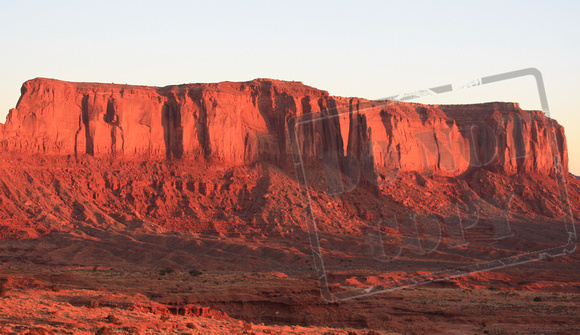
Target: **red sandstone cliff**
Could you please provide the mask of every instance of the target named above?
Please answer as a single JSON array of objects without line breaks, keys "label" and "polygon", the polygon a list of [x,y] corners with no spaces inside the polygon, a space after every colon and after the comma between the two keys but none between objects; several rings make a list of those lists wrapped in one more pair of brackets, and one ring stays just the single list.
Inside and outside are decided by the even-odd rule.
[{"label": "red sandstone cliff", "polygon": [[[306,161],[331,153],[340,156],[351,156],[371,164],[379,175],[386,171],[414,171],[452,176],[461,174],[471,166],[511,174],[522,172],[551,173],[555,156],[562,163],[563,171],[567,174],[567,151],[563,127],[538,111],[522,111],[516,103],[491,103],[474,105],[434,106],[400,102],[372,102],[360,99],[335,97],[301,83],[262,79],[242,83],[192,84],[158,88],[154,87],[88,83],[75,83],[40,78],[24,82],[21,99],[8,116],[6,124],[0,127],[0,145],[3,151],[65,155],[89,155],[122,159],[188,159],[209,161],[231,167],[265,160],[278,165],[290,162],[290,139],[294,141]],[[324,110],[328,117],[297,127],[288,135],[288,120]]]},{"label": "red sandstone cliff", "polygon": [[[114,259],[127,259],[145,264],[171,254],[179,263],[193,254],[217,264],[227,258],[244,265],[240,255],[255,253],[284,264],[293,263],[293,255],[265,245],[255,249],[243,245],[245,239],[280,237],[308,241],[308,212],[316,216],[317,229],[324,233],[349,236],[343,240],[350,245],[354,236],[366,239],[385,227],[375,227],[375,219],[392,217],[405,224],[410,212],[438,219],[448,239],[457,240],[457,220],[464,220],[466,239],[476,241],[507,236],[510,221],[527,237],[528,228],[544,232],[533,243],[545,244],[570,239],[569,230],[547,229],[543,222],[555,222],[555,228],[572,216],[579,218],[580,181],[567,177],[569,196],[564,194],[563,179],[538,176],[552,173],[554,160],[560,161],[567,173],[567,154],[563,128],[539,112],[522,110],[514,103],[441,106],[335,97],[300,83],[264,80],[241,83],[195,84],[160,88],[102,84],[72,83],[37,78],[24,84],[20,101],[0,130],[0,239],[47,236],[54,250],[48,253],[42,238],[31,242],[39,245],[23,253],[49,261],[95,258],[99,262]],[[305,164],[310,190],[306,200],[291,163],[297,147]],[[189,240],[190,234],[240,238],[233,247],[225,242]],[[374,183],[379,187],[352,187],[351,177],[362,186]]]}]

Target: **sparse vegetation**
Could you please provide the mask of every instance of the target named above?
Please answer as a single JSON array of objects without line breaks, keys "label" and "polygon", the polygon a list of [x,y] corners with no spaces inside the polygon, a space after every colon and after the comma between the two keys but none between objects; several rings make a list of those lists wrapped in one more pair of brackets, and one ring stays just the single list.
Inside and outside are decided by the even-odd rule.
[{"label": "sparse vegetation", "polygon": [[95,300],[91,300],[87,305],[87,307],[92,309],[97,308],[99,308],[100,303],[98,302],[100,301]]},{"label": "sparse vegetation", "polygon": [[541,298],[543,297],[537,296],[533,298],[533,301],[536,302],[540,302],[544,299]]},{"label": "sparse vegetation", "polygon": [[108,327],[102,327],[96,331],[95,335],[109,335],[113,334],[113,331]]},{"label": "sparse vegetation", "polygon": [[193,269],[189,271],[189,274],[194,277],[199,276],[203,274],[204,273],[196,269]]},{"label": "sparse vegetation", "polygon": [[167,267],[159,271],[159,275],[165,276],[164,275],[172,274],[176,271],[174,269],[170,267]]},{"label": "sparse vegetation", "polygon": [[106,319],[108,322],[119,325],[121,322],[119,318],[114,315],[111,314],[107,316]]},{"label": "sparse vegetation", "polygon": [[27,334],[30,335],[38,335],[53,334],[44,328],[42,327],[36,327],[34,328],[29,330]]},{"label": "sparse vegetation", "polygon": [[162,320],[160,321],[166,321],[170,319],[170,315],[166,314],[162,314],[164,315],[161,315],[160,319]]},{"label": "sparse vegetation", "polygon": [[58,292],[62,289],[56,284],[53,285],[49,288],[54,292]]},{"label": "sparse vegetation", "polygon": [[7,294],[8,290],[7,286],[6,288],[3,284],[0,284],[0,297],[5,297]]},{"label": "sparse vegetation", "polygon": [[243,326],[242,324],[242,328],[244,331],[248,331],[252,330],[253,326],[252,324],[244,321]]},{"label": "sparse vegetation", "polygon": [[133,326],[129,326],[131,327],[122,327],[122,330],[128,333],[129,334],[140,334],[140,332],[138,328]]}]

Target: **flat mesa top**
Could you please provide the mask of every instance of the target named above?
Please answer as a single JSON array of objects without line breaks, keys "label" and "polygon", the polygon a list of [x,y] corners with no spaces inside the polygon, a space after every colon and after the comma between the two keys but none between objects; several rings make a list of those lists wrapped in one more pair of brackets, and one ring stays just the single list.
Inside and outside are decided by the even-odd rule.
[{"label": "flat mesa top", "polygon": [[[339,105],[344,105],[353,100],[366,104],[365,108],[370,108],[389,103],[398,106],[419,107],[424,106],[444,109],[446,113],[464,114],[469,107],[469,114],[484,112],[497,112],[502,113],[521,112],[519,103],[494,101],[470,104],[439,104],[431,105],[414,102],[383,100],[371,100],[363,98],[332,96],[327,91],[318,89],[304,84],[300,81],[288,81],[266,78],[258,78],[248,81],[239,82],[227,81],[212,83],[190,83],[174,85],[160,86],[138,85],[111,83],[87,82],[73,82],[49,78],[38,77],[25,82],[22,89],[23,94],[35,87],[46,86],[54,87],[63,86],[71,86],[82,90],[111,91],[117,91],[122,92],[131,91],[135,92],[140,91],[154,92],[160,94],[184,90],[205,90],[218,91],[242,94],[249,90],[257,90],[261,91],[273,89],[280,92],[298,92],[309,95],[322,96],[328,96],[340,101]],[[534,114],[542,115],[542,111],[525,111]],[[421,109],[414,112],[421,113]]]},{"label": "flat mesa top", "polygon": [[164,91],[170,91],[176,89],[200,89],[202,88],[224,90],[242,90],[247,87],[258,86],[265,89],[273,87],[281,89],[303,91],[311,91],[314,93],[328,95],[328,92],[306,85],[299,81],[288,81],[266,78],[259,78],[248,81],[239,82],[227,81],[212,83],[187,83],[175,85],[158,86],[125,84],[113,83],[85,82],[74,82],[48,78],[39,77],[29,80],[24,83],[23,87],[39,85],[48,85],[52,86],[67,85],[85,89],[92,89],[141,90]]}]

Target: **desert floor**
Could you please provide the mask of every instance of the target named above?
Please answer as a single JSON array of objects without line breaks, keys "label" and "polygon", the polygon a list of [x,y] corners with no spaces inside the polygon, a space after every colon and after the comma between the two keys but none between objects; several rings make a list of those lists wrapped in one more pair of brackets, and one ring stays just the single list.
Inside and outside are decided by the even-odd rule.
[{"label": "desert floor", "polygon": [[5,262],[0,269],[1,294],[0,303],[0,334],[297,334],[576,334],[580,333],[580,278],[577,273],[578,253],[563,257],[535,262],[495,271],[479,273],[450,280],[382,293],[376,295],[330,304],[321,299],[317,280],[308,274],[291,276],[278,272],[251,272],[219,270],[192,272],[181,269],[156,269],[42,265],[20,261]]}]

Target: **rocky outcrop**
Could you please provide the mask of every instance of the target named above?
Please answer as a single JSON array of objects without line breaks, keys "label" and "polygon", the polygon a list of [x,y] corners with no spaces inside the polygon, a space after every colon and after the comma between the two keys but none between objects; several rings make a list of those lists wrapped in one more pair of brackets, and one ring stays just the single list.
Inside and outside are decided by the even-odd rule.
[{"label": "rocky outcrop", "polygon": [[196,84],[160,88],[98,84],[78,84],[46,79],[35,79],[25,83],[22,88],[22,96],[16,108],[11,110],[3,131],[2,144],[5,150],[64,155],[76,155],[113,156],[126,159],[157,159],[191,157],[197,159],[212,159],[230,164],[237,165],[262,159],[278,160],[284,152],[279,150],[285,143],[284,129],[285,118],[300,112],[303,107],[310,109],[309,102],[299,102],[304,97],[311,97],[314,105],[329,94],[299,84],[259,80],[246,83]]},{"label": "rocky outcrop", "polygon": [[511,174],[520,172],[550,174],[556,160],[567,173],[567,150],[563,128],[539,111],[522,111],[515,103],[491,103],[472,105],[434,106],[410,103],[335,97],[301,83],[262,79],[242,83],[192,84],[162,87],[156,87],[87,83],[74,83],[38,78],[24,83],[21,97],[16,107],[10,111],[5,125],[0,126],[0,145],[3,151],[59,155],[88,155],[125,160],[161,160],[188,159],[232,166],[264,161],[279,165],[290,164],[292,148],[299,148],[299,153],[307,164],[314,164],[322,158],[335,163],[342,169],[353,162],[370,171],[371,178],[385,179],[394,171],[416,171],[421,173],[454,176],[459,175],[474,167]]}]

